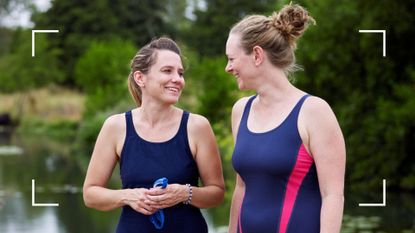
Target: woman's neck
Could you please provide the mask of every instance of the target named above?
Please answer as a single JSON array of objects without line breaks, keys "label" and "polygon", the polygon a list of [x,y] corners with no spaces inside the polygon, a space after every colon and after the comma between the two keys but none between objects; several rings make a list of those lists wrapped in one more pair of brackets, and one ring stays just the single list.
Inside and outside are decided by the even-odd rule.
[{"label": "woman's neck", "polygon": [[147,124],[152,127],[158,125],[162,123],[168,122],[173,118],[174,114],[178,109],[172,105],[164,106],[159,105],[155,104],[144,104],[138,108],[137,111],[138,112],[137,117],[140,122]]},{"label": "woman's neck", "polygon": [[266,106],[270,106],[276,103],[279,103],[287,100],[291,98],[295,98],[300,95],[302,91],[298,89],[293,85],[290,82],[286,76],[280,69],[275,69],[269,72],[264,72],[264,75],[261,77],[260,82],[257,87],[256,91],[258,95],[258,101],[261,105]]}]

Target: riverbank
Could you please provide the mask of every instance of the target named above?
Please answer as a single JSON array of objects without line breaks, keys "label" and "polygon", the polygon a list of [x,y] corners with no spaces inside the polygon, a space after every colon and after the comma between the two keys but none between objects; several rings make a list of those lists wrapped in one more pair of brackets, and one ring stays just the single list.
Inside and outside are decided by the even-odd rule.
[{"label": "riverbank", "polygon": [[43,121],[46,123],[52,123],[58,121],[72,121],[70,122],[78,121],[82,118],[82,114],[84,110],[84,102],[85,98],[84,94],[74,90],[53,85],[48,87],[24,92],[11,93],[11,94],[0,93],[0,113],[8,113],[14,121],[22,122],[34,120],[32,119]]}]

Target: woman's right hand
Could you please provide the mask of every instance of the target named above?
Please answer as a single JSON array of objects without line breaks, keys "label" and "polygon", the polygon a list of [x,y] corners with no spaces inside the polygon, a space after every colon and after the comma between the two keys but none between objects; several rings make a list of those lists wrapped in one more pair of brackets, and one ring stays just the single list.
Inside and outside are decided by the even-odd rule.
[{"label": "woman's right hand", "polygon": [[137,188],[133,189],[125,189],[124,192],[123,202],[125,205],[129,205],[130,207],[136,211],[145,215],[151,215],[157,211],[158,209],[155,208],[150,206],[151,205],[146,204],[146,199],[148,202],[148,198],[147,195],[148,189],[142,188]]}]

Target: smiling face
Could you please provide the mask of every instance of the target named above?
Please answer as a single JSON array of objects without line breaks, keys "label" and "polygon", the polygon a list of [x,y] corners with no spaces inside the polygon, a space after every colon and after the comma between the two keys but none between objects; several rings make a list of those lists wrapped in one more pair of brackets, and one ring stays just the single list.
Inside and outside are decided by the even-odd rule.
[{"label": "smiling face", "polygon": [[147,74],[142,74],[142,80],[143,102],[147,99],[153,99],[161,102],[167,104],[173,104],[177,103],[185,84],[184,77],[183,75],[184,71],[181,60],[180,56],[176,53],[168,50],[157,50],[155,55],[156,57],[156,61],[151,67]]},{"label": "smiling face", "polygon": [[253,77],[255,77],[254,73],[253,56],[249,54],[246,54],[242,47],[240,45],[240,35],[231,33],[228,38],[226,45],[226,54],[228,58],[228,62],[225,68],[225,71],[233,75],[236,77],[239,89],[244,90],[253,88],[251,86]]}]

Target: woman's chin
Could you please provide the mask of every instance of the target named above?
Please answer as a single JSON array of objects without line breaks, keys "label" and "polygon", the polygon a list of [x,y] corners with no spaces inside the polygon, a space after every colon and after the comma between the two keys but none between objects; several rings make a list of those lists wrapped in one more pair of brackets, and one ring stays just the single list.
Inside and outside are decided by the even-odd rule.
[{"label": "woman's chin", "polygon": [[239,82],[238,85],[239,90],[248,90],[248,89],[244,84]]},{"label": "woman's chin", "polygon": [[243,81],[239,78],[237,78],[237,85],[239,90],[247,90],[247,88]]},{"label": "woman's chin", "polygon": [[165,103],[168,104],[174,105],[175,104],[179,101],[179,97],[181,96],[172,96],[170,97],[165,99]]}]

